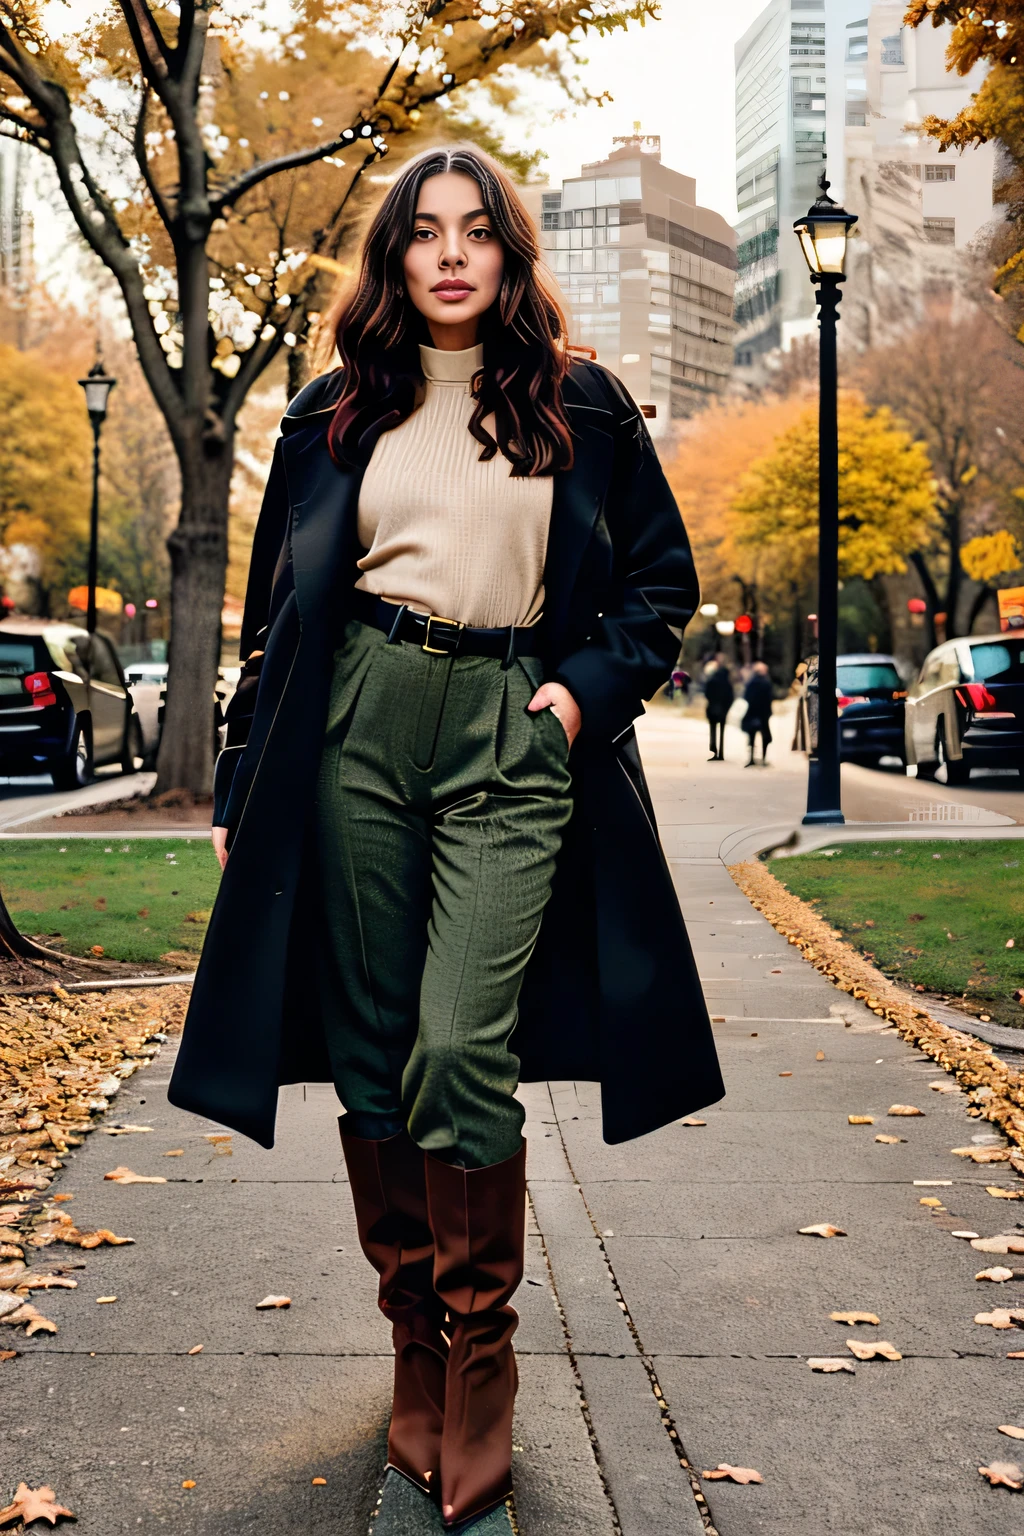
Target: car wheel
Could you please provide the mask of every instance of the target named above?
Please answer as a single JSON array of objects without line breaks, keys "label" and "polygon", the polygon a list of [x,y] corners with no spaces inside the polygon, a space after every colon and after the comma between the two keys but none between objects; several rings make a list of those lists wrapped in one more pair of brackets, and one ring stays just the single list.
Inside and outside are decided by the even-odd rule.
[{"label": "car wheel", "polygon": [[135,773],[137,760],[144,759],[145,753],[140,722],[134,714],[129,720],[125,736],[121,760],[121,771],[125,774]]},{"label": "car wheel", "polygon": [[936,753],[939,764],[944,764],[946,768],[946,782],[948,786],[961,786],[969,783],[970,773],[969,764],[962,759],[954,760],[947,756],[944,725],[940,725],[936,746]]},{"label": "car wheel", "polygon": [[93,774],[93,760],[91,740],[86,724],[76,723],[70,747],[66,754],[50,766],[54,787],[60,790],[72,790],[83,787],[91,781]]}]

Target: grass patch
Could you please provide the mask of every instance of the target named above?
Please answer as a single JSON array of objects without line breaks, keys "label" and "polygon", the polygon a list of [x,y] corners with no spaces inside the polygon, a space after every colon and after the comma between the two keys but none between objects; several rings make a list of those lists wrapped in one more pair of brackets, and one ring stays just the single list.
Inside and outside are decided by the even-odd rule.
[{"label": "grass patch", "polygon": [[63,940],[63,948],[71,954],[88,955],[97,944],[107,958],[136,963],[152,962],[171,952],[181,953],[182,962],[200,952],[221,874],[208,840],[199,838],[137,839],[116,835],[107,839],[85,838],[6,840],[2,843],[2,891],[9,910],[23,932]]},{"label": "grass patch", "polygon": [[811,904],[845,939],[894,980],[965,1002],[972,1013],[985,1012],[1000,1023],[1024,1027],[1024,1010],[1011,995],[1024,984],[1024,841],[942,841],[845,843],[832,850],[772,861],[771,872],[795,895]]}]

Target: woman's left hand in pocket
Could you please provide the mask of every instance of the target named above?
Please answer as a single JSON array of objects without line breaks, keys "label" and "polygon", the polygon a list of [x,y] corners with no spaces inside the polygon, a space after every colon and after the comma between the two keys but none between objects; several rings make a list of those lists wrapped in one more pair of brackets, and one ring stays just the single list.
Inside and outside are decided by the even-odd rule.
[{"label": "woman's left hand in pocket", "polygon": [[535,713],[543,709],[550,709],[563,727],[570,747],[581,728],[582,718],[580,709],[569,690],[562,684],[551,682],[540,687],[527,706],[529,711]]}]

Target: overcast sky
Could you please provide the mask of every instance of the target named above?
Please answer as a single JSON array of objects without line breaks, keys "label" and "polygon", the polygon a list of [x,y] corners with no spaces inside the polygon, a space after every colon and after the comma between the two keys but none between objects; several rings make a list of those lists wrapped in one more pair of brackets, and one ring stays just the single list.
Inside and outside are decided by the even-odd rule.
[{"label": "overcast sky", "polygon": [[734,131],[734,45],[767,0],[662,0],[662,21],[590,42],[585,78],[591,91],[610,90],[614,104],[586,109],[531,140],[549,153],[546,168],[553,185],[578,172],[582,162],[599,159],[610,149],[612,136],[629,133],[635,120],[640,120],[644,132],[662,135],[662,160],[675,170],[696,177],[698,201],[735,220]]}]

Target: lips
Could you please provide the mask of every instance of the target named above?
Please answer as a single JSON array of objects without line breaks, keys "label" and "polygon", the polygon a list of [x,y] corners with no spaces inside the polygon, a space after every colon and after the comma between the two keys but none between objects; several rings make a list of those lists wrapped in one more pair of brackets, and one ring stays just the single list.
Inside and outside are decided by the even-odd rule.
[{"label": "lips", "polygon": [[430,291],[441,299],[449,302],[463,299],[475,290],[473,286],[462,280],[456,279],[445,279],[434,285]]}]

